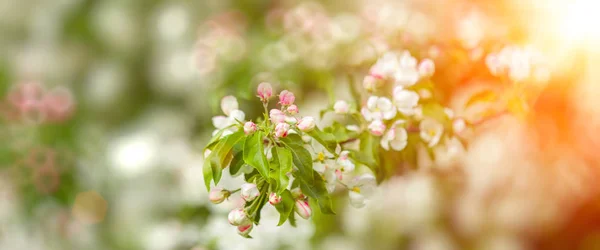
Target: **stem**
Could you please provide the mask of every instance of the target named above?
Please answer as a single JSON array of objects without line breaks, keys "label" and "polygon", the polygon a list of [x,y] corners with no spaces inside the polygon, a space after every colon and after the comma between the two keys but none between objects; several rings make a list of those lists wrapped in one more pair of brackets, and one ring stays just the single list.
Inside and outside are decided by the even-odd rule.
[{"label": "stem", "polygon": [[265,120],[268,128],[270,125],[270,123],[268,109],[268,102],[263,102],[264,114]]}]

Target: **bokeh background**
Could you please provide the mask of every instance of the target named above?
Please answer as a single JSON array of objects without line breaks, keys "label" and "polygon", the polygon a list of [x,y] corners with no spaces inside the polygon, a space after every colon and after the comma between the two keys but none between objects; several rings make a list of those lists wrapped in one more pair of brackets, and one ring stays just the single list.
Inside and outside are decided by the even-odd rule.
[{"label": "bokeh background", "polygon": [[[113,249],[117,250],[252,249],[600,249],[600,211],[596,181],[599,176],[598,89],[599,34],[597,30],[599,5],[591,1],[362,0],[338,1],[255,0],[0,0],[0,249]],[[262,225],[253,230],[253,240],[240,238],[226,220],[227,212],[236,206],[235,198],[218,207],[209,203],[202,179],[202,148],[212,133],[211,117],[219,113],[219,99],[226,95],[236,95],[248,117],[258,117],[262,108],[253,95],[258,82],[269,81],[279,90],[286,88],[295,92],[302,114],[316,115],[336,99],[350,97],[349,83],[360,82],[372,64],[385,51],[409,49],[417,58],[433,58],[436,63],[435,97],[463,117],[472,114],[463,109],[464,97],[481,88],[497,89],[504,81],[488,72],[485,56],[509,44],[530,45],[543,52],[552,76],[539,88],[539,98],[524,120],[508,116],[476,129],[468,144],[433,161],[420,154],[418,169],[386,181],[365,209],[350,208],[343,194],[335,198],[336,217],[316,213],[310,221],[301,221],[296,229],[288,225],[275,227],[279,215],[274,209],[264,208]],[[243,180],[224,178],[224,185],[239,186]]]}]

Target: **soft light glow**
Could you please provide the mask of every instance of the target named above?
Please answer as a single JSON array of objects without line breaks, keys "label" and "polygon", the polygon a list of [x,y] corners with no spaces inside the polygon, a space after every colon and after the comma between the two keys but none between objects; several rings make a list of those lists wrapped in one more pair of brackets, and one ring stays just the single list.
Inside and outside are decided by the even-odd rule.
[{"label": "soft light glow", "polygon": [[558,10],[564,13],[559,18],[558,31],[559,29],[561,38],[572,43],[588,43],[596,41],[600,41],[600,28],[597,27],[600,22],[600,15],[598,14],[600,10],[600,1],[596,0],[576,0],[574,1],[563,1],[562,4],[557,5]]}]

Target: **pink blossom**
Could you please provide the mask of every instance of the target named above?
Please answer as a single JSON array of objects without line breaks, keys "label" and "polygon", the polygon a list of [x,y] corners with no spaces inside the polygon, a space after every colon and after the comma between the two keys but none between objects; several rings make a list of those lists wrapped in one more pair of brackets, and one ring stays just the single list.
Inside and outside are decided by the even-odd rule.
[{"label": "pink blossom", "polygon": [[268,100],[272,95],[273,90],[271,84],[270,84],[266,82],[261,82],[263,83],[260,83],[257,89],[257,93],[259,98],[264,102]]},{"label": "pink blossom", "polygon": [[245,134],[250,134],[256,131],[257,129],[257,125],[251,121],[249,121],[244,124],[244,130]]},{"label": "pink blossom", "polygon": [[295,97],[293,93],[287,90],[283,90],[279,95],[279,103],[284,106],[291,105],[294,103],[295,99]]},{"label": "pink blossom", "polygon": [[288,135],[288,132],[290,128],[290,125],[286,123],[280,123],[276,125],[275,130],[275,136],[280,138],[285,137]]}]

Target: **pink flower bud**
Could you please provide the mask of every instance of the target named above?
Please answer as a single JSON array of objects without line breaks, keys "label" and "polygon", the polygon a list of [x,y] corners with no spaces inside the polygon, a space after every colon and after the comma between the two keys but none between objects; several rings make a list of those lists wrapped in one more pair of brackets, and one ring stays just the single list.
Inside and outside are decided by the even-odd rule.
[{"label": "pink flower bud", "polygon": [[290,128],[290,125],[286,123],[278,123],[275,128],[275,136],[280,138],[285,137],[286,137]]},{"label": "pink flower bud", "polygon": [[269,203],[272,205],[276,205],[280,203],[281,203],[282,199],[283,198],[275,193],[271,193],[269,196]]},{"label": "pink flower bud", "polygon": [[257,128],[256,124],[250,121],[249,121],[244,124],[244,130],[245,134],[250,134],[256,131],[257,129]]},{"label": "pink flower bud", "polygon": [[430,59],[424,59],[418,66],[418,70],[419,74],[423,77],[428,77],[433,75],[435,71],[435,66],[434,62]]},{"label": "pink flower bud", "polygon": [[460,118],[457,118],[453,120],[452,124],[454,133],[459,134],[463,132],[466,128],[466,122],[464,119]]},{"label": "pink flower bud", "polygon": [[276,109],[272,109],[269,113],[270,119],[272,123],[276,124],[280,123],[285,122],[286,115],[280,110]]},{"label": "pink flower bud", "polygon": [[378,136],[382,136],[385,131],[386,127],[386,125],[380,120],[374,120],[369,124],[368,128],[373,135]]},{"label": "pink flower bud", "polygon": [[241,197],[246,201],[251,201],[253,200],[260,195],[260,193],[256,185],[257,184],[249,183],[243,183],[241,187]]},{"label": "pink flower bud", "polygon": [[228,215],[228,220],[231,225],[235,226],[239,226],[251,224],[248,218],[246,213],[243,208],[239,208],[232,210]]},{"label": "pink flower bud", "polygon": [[309,201],[301,200],[296,200],[295,205],[295,210],[298,215],[304,219],[309,219],[312,213],[312,210],[309,205],[308,202]]},{"label": "pink flower bud", "polygon": [[273,90],[271,85],[270,84],[266,82],[263,82],[258,85],[257,91],[258,97],[262,100],[260,101],[266,102],[272,95]]},{"label": "pink flower bud", "polygon": [[349,111],[349,105],[346,101],[342,100],[337,100],[339,101],[336,101],[333,108],[334,108],[335,113],[340,114],[347,114]]},{"label": "pink flower bud", "polygon": [[303,117],[298,123],[297,125],[300,130],[304,132],[309,132],[314,129],[316,125],[313,117],[307,116],[308,117]]},{"label": "pink flower bud", "polygon": [[209,200],[214,204],[219,204],[223,202],[230,194],[230,192],[219,187],[215,187],[211,189],[209,193]]},{"label": "pink flower bud", "polygon": [[298,107],[295,105],[290,105],[287,109],[287,110],[290,114],[294,114],[298,113]]},{"label": "pink flower bud", "polygon": [[221,108],[224,113],[225,114],[229,116],[232,111],[237,110],[239,109],[237,99],[233,96],[225,96],[221,101]]},{"label": "pink flower bud", "polygon": [[287,90],[283,90],[279,95],[280,104],[285,106],[294,104],[295,98],[295,97],[293,93]]},{"label": "pink flower bud", "polygon": [[245,237],[249,235],[253,228],[253,224],[247,224],[249,225],[245,225],[239,226],[237,228],[238,234]]}]

